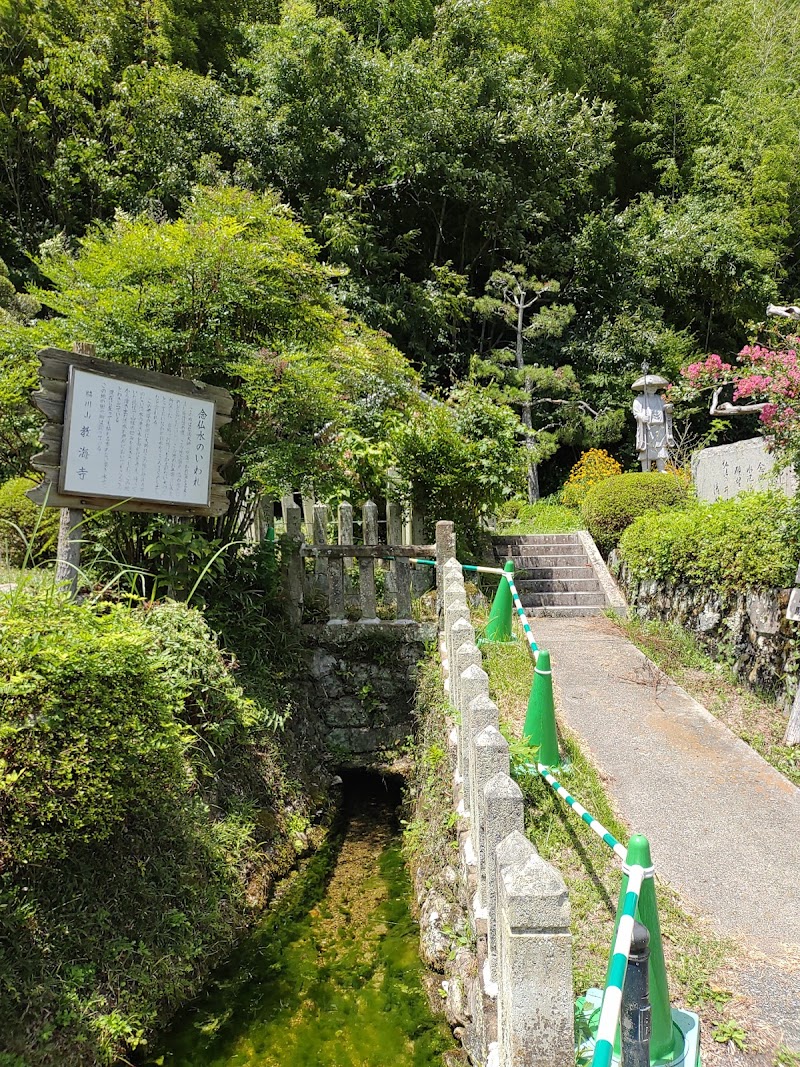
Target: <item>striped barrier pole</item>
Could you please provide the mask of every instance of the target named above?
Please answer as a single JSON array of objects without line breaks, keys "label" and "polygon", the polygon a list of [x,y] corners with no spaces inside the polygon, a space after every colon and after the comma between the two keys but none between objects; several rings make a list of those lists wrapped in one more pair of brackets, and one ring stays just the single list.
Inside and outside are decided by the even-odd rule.
[{"label": "striped barrier pole", "polygon": [[645,872],[643,867],[635,865],[629,868],[627,890],[613,945],[608,978],[604,990],[592,1062],[592,1067],[610,1067],[612,1059],[617,1028],[619,1023],[622,1001],[622,993],[634,927],[634,920]]},{"label": "striped barrier pole", "polygon": [[532,629],[526,615],[513,579],[513,575],[506,572],[501,572],[505,576],[510,588],[513,604],[519,618],[532,655],[535,662],[538,655],[538,646],[533,636]]},{"label": "striped barrier pole", "polygon": [[[462,570],[479,573],[499,575],[505,578],[508,583],[512,598],[513,606],[517,613],[532,655],[535,662],[538,655],[538,647],[533,635],[532,628],[527,617],[514,581],[513,573],[496,568],[462,564]],[[435,560],[431,560],[419,558],[411,558],[411,563],[435,566]]]},{"label": "striped barrier pole", "polygon": [[589,827],[596,834],[606,843],[624,863],[627,858],[627,848],[622,844],[607,830],[603,824],[592,815],[560,784],[543,764],[528,764],[525,769],[537,772]]}]

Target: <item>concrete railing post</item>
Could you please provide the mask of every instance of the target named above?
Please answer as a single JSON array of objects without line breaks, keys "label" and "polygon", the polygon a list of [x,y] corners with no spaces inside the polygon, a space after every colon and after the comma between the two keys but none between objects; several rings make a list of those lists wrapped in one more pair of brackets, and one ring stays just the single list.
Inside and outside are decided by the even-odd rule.
[{"label": "concrete railing post", "polygon": [[[406,538],[406,543],[412,545],[422,545],[425,541],[425,527],[423,513],[417,508],[412,506],[407,517],[404,534]],[[419,596],[431,587],[434,576],[431,572],[435,569],[427,566],[418,566],[414,568],[412,580],[412,590],[414,596]]]},{"label": "concrete railing post", "polygon": [[[313,509],[313,545],[327,544],[328,507],[322,503],[315,503]],[[327,592],[328,572],[328,558],[319,554],[315,560],[314,571],[315,575],[314,582],[317,589]]]},{"label": "concrete railing post", "polygon": [[329,613],[329,622],[333,624],[346,624],[344,580],[343,558],[332,558],[329,562],[327,578]]},{"label": "concrete railing post", "polygon": [[446,635],[446,647],[448,660],[449,678],[449,696],[451,704],[458,710],[458,686],[460,680],[456,671],[456,660],[458,651],[463,644],[475,644],[475,632],[465,615],[466,608],[462,614],[461,608],[455,607],[448,617],[453,620],[450,625],[449,634]]},{"label": "concrete railing post", "polygon": [[[396,498],[399,477],[396,469],[390,468],[387,475],[386,524],[386,540],[388,546],[401,546],[403,542],[403,508]],[[387,590],[393,593],[397,593],[397,560],[388,565]]]},{"label": "concrete railing post", "polygon": [[436,523],[436,562],[437,598],[437,612],[440,628],[444,625],[443,615],[444,611],[444,567],[448,560],[456,558],[456,540],[454,523],[444,520]]},{"label": "concrete railing post", "polygon": [[313,540],[313,533],[314,511],[315,500],[313,496],[301,495],[303,516],[304,534],[307,540]]},{"label": "concrete railing post", "polygon": [[362,506],[362,536],[364,545],[378,545],[379,541],[378,534],[378,510],[377,506],[373,501],[369,500]]},{"label": "concrete railing post", "polygon": [[481,905],[486,908],[488,901],[486,886],[486,860],[485,847],[486,807],[484,789],[487,782],[496,774],[509,773],[510,761],[508,743],[498,729],[497,706],[490,700],[483,701],[480,697],[470,707],[470,720],[473,727],[484,721],[483,728],[474,733],[470,765],[471,775],[470,795],[472,799],[471,814],[471,830],[478,868],[478,891]]},{"label": "concrete railing post", "polygon": [[534,852],[524,861],[499,867],[497,908],[498,938],[498,1041],[501,1067],[573,1067],[575,1061],[570,910],[566,886],[560,874]]},{"label": "concrete railing post", "polygon": [[412,617],[411,588],[411,567],[407,558],[396,558],[394,566],[395,591],[396,599],[396,622],[402,622],[411,621]]},{"label": "concrete railing post", "polygon": [[379,622],[377,613],[375,579],[374,566],[375,562],[373,558],[358,558],[359,578],[359,589],[361,612],[361,622],[371,624]]},{"label": "concrete railing post", "polygon": [[502,858],[506,853],[501,848],[506,849],[506,839],[513,834],[515,842],[521,839],[527,842],[528,847],[533,848],[524,836],[524,801],[520,788],[507,773],[499,772],[491,777],[484,786],[483,853],[486,861],[485,872],[486,897],[483,902],[489,914],[488,933],[488,956],[492,975],[496,975],[498,931],[497,922],[497,870]]},{"label": "concrete railing post", "polygon": [[301,553],[303,538],[301,530],[301,509],[293,504],[287,504],[283,508],[286,532],[281,538],[283,582],[287,618],[292,625],[298,626],[302,623],[304,584],[303,561]]},{"label": "concrete railing post", "polygon": [[[338,545],[352,545],[354,542],[353,527],[353,510],[352,506],[349,502],[343,501],[338,508]],[[345,568],[350,568],[353,564],[353,557],[344,557],[343,561]]]},{"label": "concrete railing post", "polygon": [[489,682],[487,673],[478,665],[471,665],[460,674],[458,685],[458,709],[461,716],[460,739],[460,770],[463,781],[463,795],[465,812],[472,812],[471,784],[471,739],[473,734],[470,716],[473,703],[480,697],[489,698]]}]

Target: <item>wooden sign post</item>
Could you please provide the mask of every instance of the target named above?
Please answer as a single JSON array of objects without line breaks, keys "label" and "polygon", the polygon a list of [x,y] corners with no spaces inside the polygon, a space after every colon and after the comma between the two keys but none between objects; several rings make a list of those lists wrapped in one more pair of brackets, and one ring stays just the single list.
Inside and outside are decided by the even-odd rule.
[{"label": "wooden sign post", "polygon": [[96,358],[88,344],[79,353],[50,348],[40,351],[40,388],[33,396],[33,402],[48,418],[40,438],[43,449],[31,462],[45,477],[27,496],[37,504],[63,508],[60,528],[57,577],[71,582],[74,594],[80,559],[80,539],[74,535],[86,509],[170,514],[183,517],[221,515],[228,509],[227,490],[221,470],[232,458],[219,435],[220,427],[231,421],[233,399],[228,391],[199,382],[135,368]]}]

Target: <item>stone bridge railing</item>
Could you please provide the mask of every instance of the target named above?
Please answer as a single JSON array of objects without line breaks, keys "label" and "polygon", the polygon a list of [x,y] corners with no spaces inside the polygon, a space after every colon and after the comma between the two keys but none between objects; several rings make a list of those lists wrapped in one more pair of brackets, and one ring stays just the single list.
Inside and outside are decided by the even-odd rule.
[{"label": "stone bridge railing", "polygon": [[288,499],[283,502],[283,514],[286,531],[280,539],[284,592],[288,617],[296,626],[307,620],[309,602],[314,601],[315,617],[319,618],[321,601],[324,605],[328,624],[341,626],[350,623],[375,625],[381,622],[406,623],[412,622],[412,598],[428,590],[433,578],[433,567],[412,566],[412,559],[443,559],[444,548],[433,544],[410,544],[403,541],[411,532],[419,532],[419,524],[404,523],[400,506],[387,502],[387,543],[378,543],[378,508],[374,502],[367,502],[362,509],[363,543],[354,543],[352,504],[346,503],[339,505],[336,524],[337,544],[329,543],[330,519],[328,506],[318,503],[313,506],[312,541],[306,541],[301,508]]},{"label": "stone bridge railing", "polygon": [[473,1061],[501,1067],[571,1067],[575,1061],[570,920],[570,908],[566,886],[560,874],[540,856],[525,834],[522,791],[510,775],[510,748],[499,730],[499,710],[489,695],[489,681],[471,622],[461,566],[453,557],[439,571],[443,604],[441,646],[447,696],[454,710],[451,742],[455,797],[459,812],[461,869],[477,940],[477,973],[466,981],[472,988],[458,988],[455,980],[448,983],[447,995],[470,1007],[465,1043]]}]

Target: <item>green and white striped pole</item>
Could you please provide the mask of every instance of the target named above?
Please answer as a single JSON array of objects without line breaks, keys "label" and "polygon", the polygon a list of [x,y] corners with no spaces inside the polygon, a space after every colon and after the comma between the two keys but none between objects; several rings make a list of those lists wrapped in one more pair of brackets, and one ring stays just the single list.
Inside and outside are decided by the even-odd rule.
[{"label": "green and white striped pole", "polygon": [[535,663],[538,653],[538,647],[533,635],[531,626],[528,620],[513,579],[513,571],[510,573],[504,571],[504,575],[508,583],[512,598],[513,604],[519,618],[532,655]]},{"label": "green and white striped pole", "polygon": [[668,1063],[682,1050],[683,1040],[680,1030],[673,1026],[666,970],[656,896],[654,873],[649,842],[645,836],[637,834],[629,839],[618,906],[618,917],[622,910],[630,882],[630,872],[637,866],[645,870],[645,878],[640,893],[636,917],[648,930],[650,937],[649,978],[651,1009],[651,1025],[650,1056],[651,1064]]},{"label": "green and white striped pole", "polygon": [[636,912],[645,875],[645,869],[636,863],[629,867],[621,911],[618,916],[608,974],[603,995],[592,1062],[592,1067],[610,1067],[614,1051],[615,1038],[619,1021],[622,1002],[622,993],[627,967]]},{"label": "green and white striped pole", "polygon": [[627,859],[627,849],[606,829],[604,825],[586,810],[549,772],[548,768],[540,763],[537,768],[532,764],[528,766],[537,772],[589,827],[596,834],[606,843],[624,863]]}]

